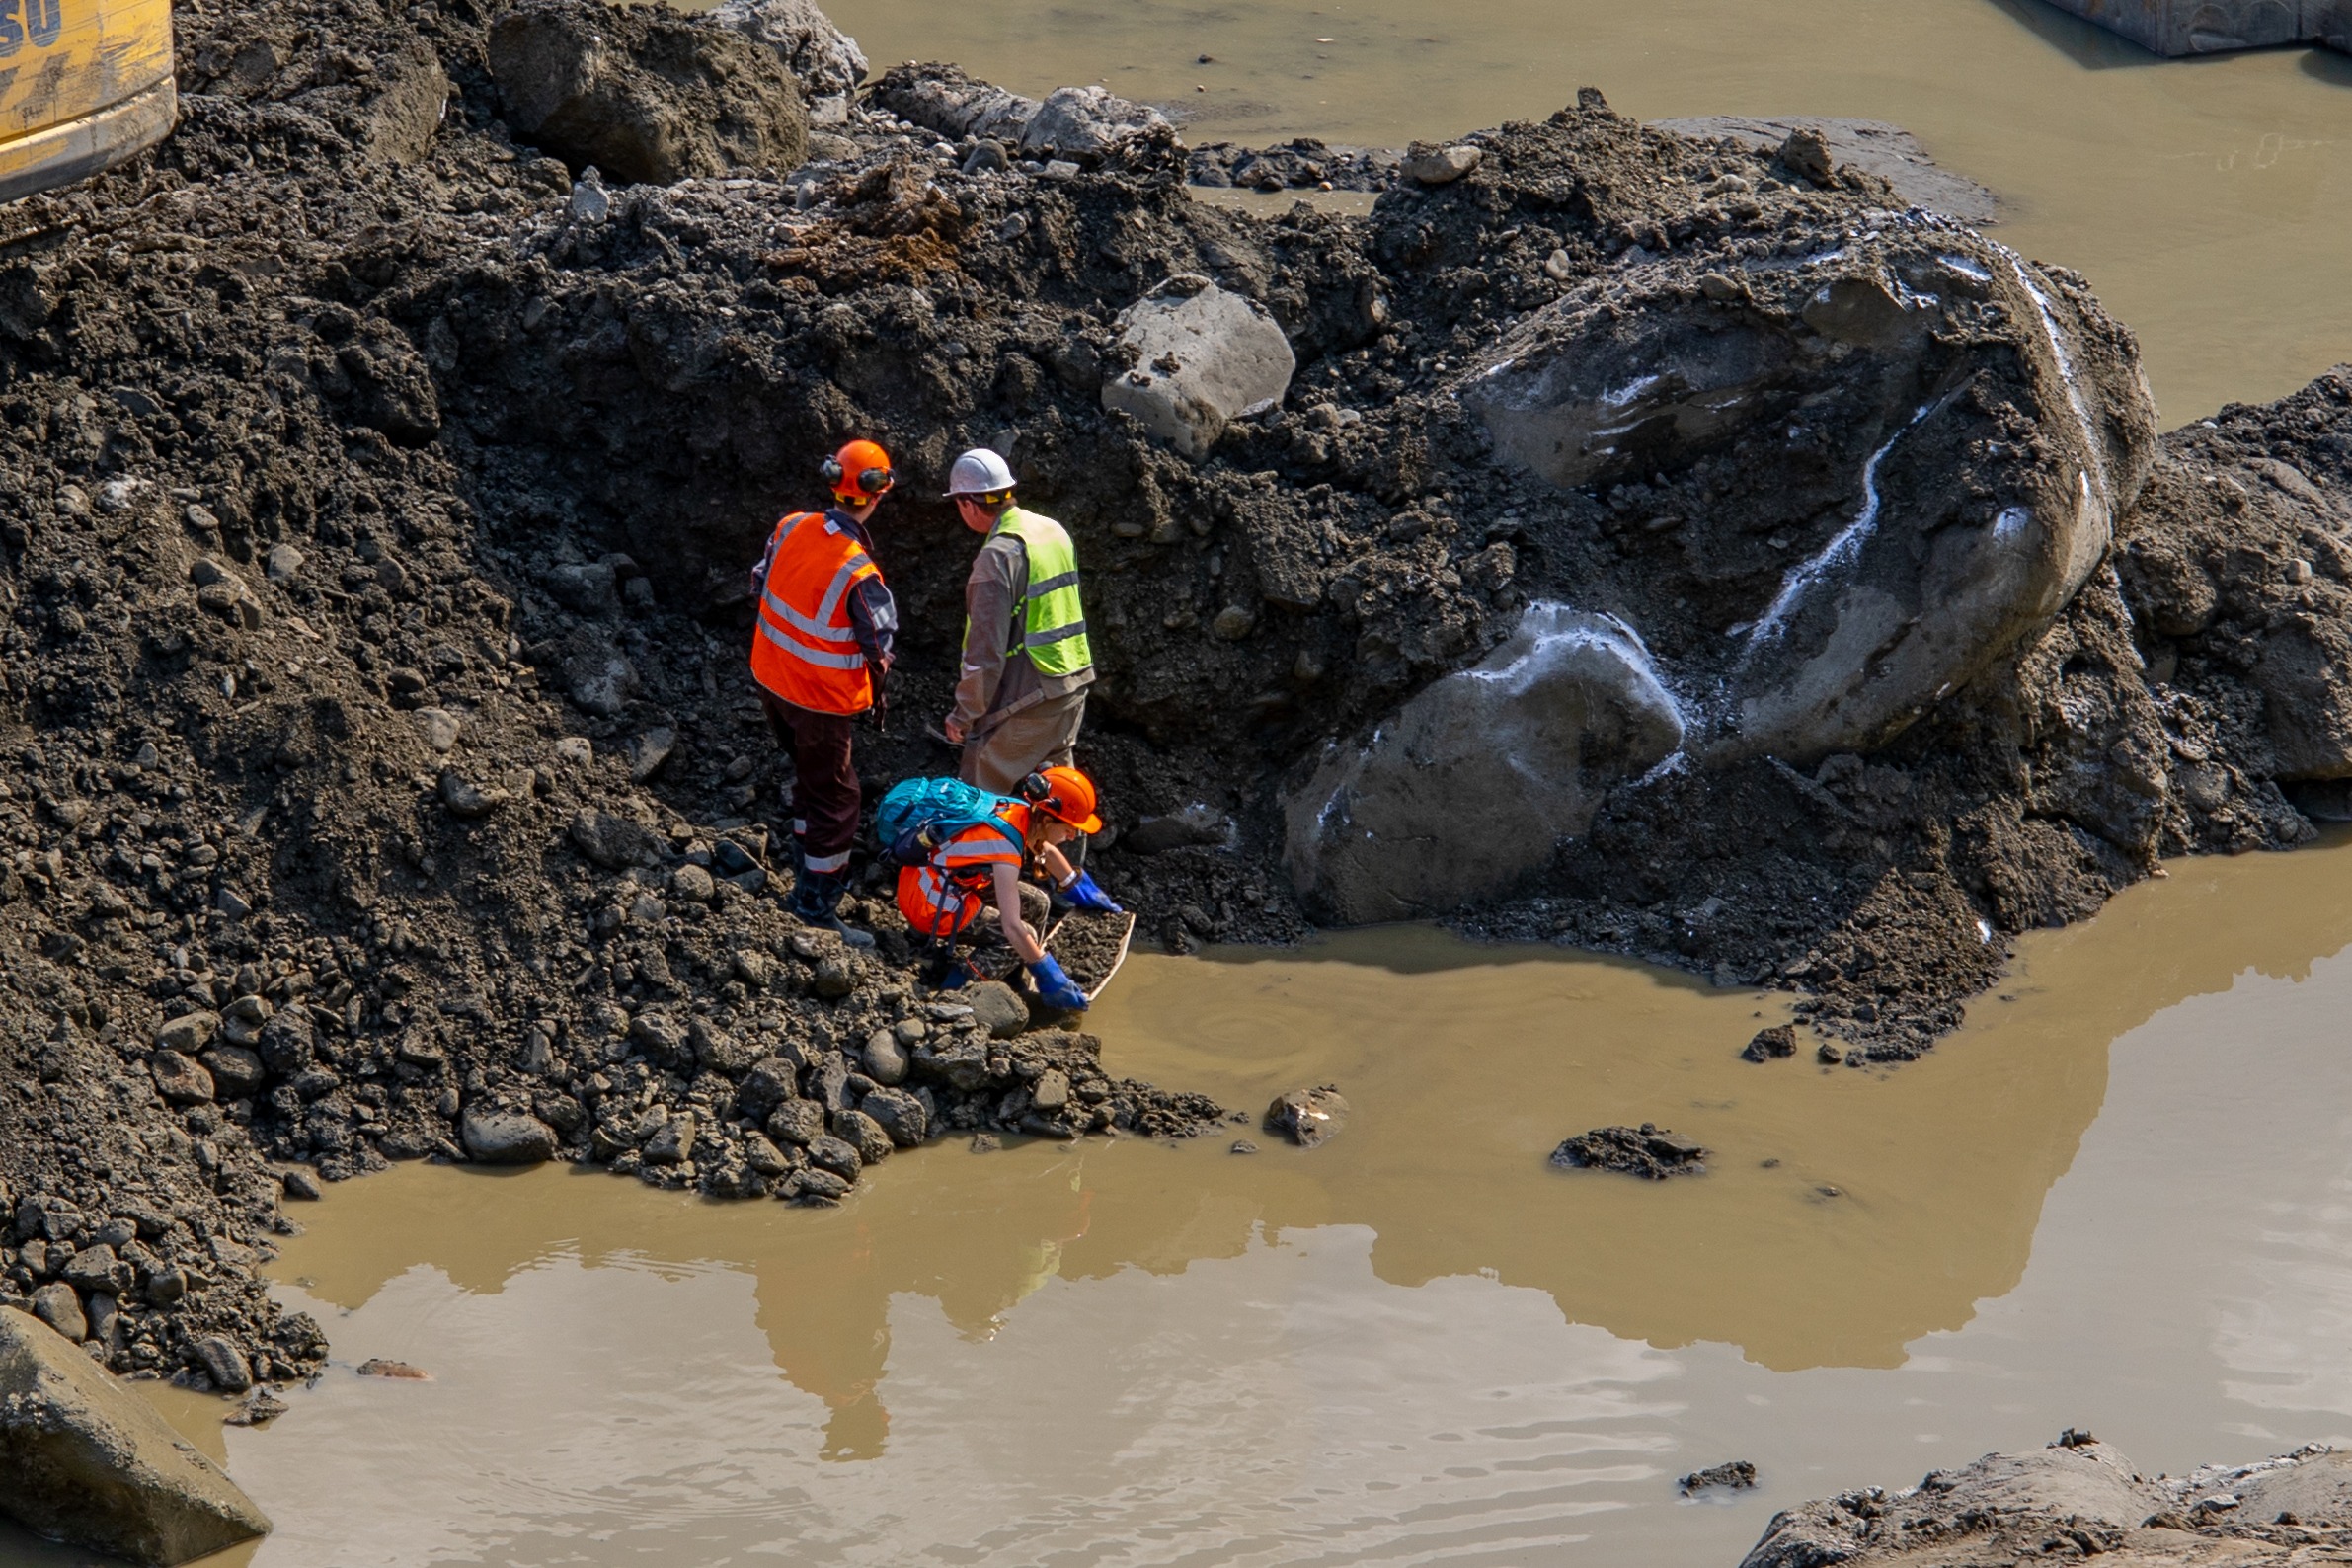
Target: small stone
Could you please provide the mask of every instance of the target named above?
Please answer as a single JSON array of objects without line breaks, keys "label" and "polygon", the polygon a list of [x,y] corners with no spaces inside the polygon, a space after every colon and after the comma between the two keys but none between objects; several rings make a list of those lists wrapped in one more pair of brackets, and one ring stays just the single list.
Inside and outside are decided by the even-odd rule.
[{"label": "small stone", "polygon": [[689,862],[678,867],[671,875],[670,890],[674,897],[691,903],[708,903],[714,895],[715,883],[709,871],[702,867]]},{"label": "small stone", "polygon": [[893,1031],[878,1030],[869,1036],[864,1049],[863,1058],[867,1074],[880,1084],[894,1086],[904,1082],[909,1069],[909,1061],[905,1051]]},{"label": "small stone", "polygon": [[682,1162],[690,1156],[697,1131],[696,1118],[690,1113],[681,1113],[666,1120],[661,1129],[647,1140],[642,1151],[643,1160],[650,1165],[674,1165]]},{"label": "small stone", "polygon": [[593,756],[592,743],[585,737],[566,737],[553,744],[552,752],[555,759],[568,767],[587,767],[592,762]]},{"label": "small stone", "polygon": [[265,574],[273,581],[286,581],[296,576],[306,561],[304,553],[291,544],[282,542],[271,547],[265,558]]},{"label": "small stone", "polygon": [[221,1017],[210,1010],[188,1013],[167,1021],[157,1032],[156,1043],[162,1049],[188,1056],[197,1055],[220,1029]]},{"label": "small stone", "polygon": [[745,1163],[756,1173],[764,1177],[774,1178],[788,1173],[792,1168],[792,1163],[771,1139],[759,1133],[745,1134],[743,1147]]},{"label": "small stone", "polygon": [[502,789],[482,789],[453,769],[445,769],[440,776],[438,786],[439,799],[450,815],[463,820],[473,820],[489,816],[508,803],[510,797]]},{"label": "small stone", "polygon": [[484,1164],[522,1165],[542,1163],[554,1156],[560,1140],[552,1128],[532,1115],[509,1112],[468,1113],[462,1124],[461,1136],[465,1151],[471,1159]]},{"label": "small stone", "polygon": [[1735,1490],[1753,1488],[1757,1483],[1758,1468],[1752,1461],[1734,1460],[1685,1475],[1677,1483],[1686,1496],[1710,1488],[1721,1487]]},{"label": "small stone", "polygon": [[244,1046],[223,1044],[206,1051],[200,1058],[206,1070],[211,1074],[217,1096],[229,1100],[248,1099],[260,1091],[266,1078],[262,1058],[254,1051]]},{"label": "small stone", "polygon": [[261,1427],[284,1413],[289,1407],[265,1386],[255,1388],[222,1419],[225,1425],[243,1428]]},{"label": "small stone", "polygon": [[1780,147],[1778,157],[1784,167],[1815,185],[1827,184],[1833,173],[1833,162],[1827,141],[1819,130],[1811,127],[1800,127],[1789,134]]},{"label": "small stone", "polygon": [[880,1126],[895,1146],[907,1149],[920,1145],[929,1136],[929,1115],[920,1099],[905,1090],[889,1087],[879,1087],[867,1094],[861,1104],[861,1111]]},{"label": "small stone", "polygon": [[358,1375],[398,1380],[421,1381],[434,1380],[428,1372],[407,1363],[388,1359],[372,1358],[361,1363],[356,1370]]},{"label": "small stone", "polygon": [[1573,260],[1564,249],[1555,248],[1543,262],[1544,274],[1555,281],[1566,281],[1573,275],[1574,270]]},{"label": "small stone", "polygon": [[178,1105],[208,1102],[214,1098],[214,1083],[209,1073],[197,1060],[174,1051],[162,1050],[150,1056],[150,1067],[159,1092],[167,1102]]},{"label": "small stone", "polygon": [[1835,1043],[1825,1042],[1817,1049],[1817,1060],[1824,1065],[1835,1065],[1843,1059],[1843,1054]]},{"label": "small stone", "polygon": [[1740,1054],[1743,1060],[1757,1062],[1793,1057],[1796,1047],[1796,1039],[1793,1025],[1783,1024],[1759,1031]]},{"label": "small stone", "polygon": [[1266,1130],[1282,1135],[1300,1147],[1313,1148],[1340,1132],[1352,1108],[1333,1085],[1292,1090],[1276,1098],[1269,1106],[1263,1119]]},{"label": "small stone", "polygon": [[1478,167],[1483,157],[1483,149],[1475,146],[1456,144],[1440,146],[1424,142],[1413,142],[1400,167],[1406,177],[1424,186],[1439,187],[1457,181]]},{"label": "small stone", "polygon": [[964,994],[976,1018],[992,1038],[1003,1039],[1018,1035],[1028,1028],[1030,1021],[1029,1007],[1016,990],[1000,981],[988,980],[972,985]]},{"label": "small stone", "polygon": [[603,223],[610,214],[610,198],[595,168],[591,164],[573,185],[569,201],[569,212],[576,221],[588,224]]},{"label": "small stone", "polygon": [[282,1189],[286,1198],[298,1201],[315,1202],[323,1199],[323,1192],[318,1182],[311,1172],[301,1167],[292,1167],[281,1173],[280,1178]]},{"label": "small stone", "polygon": [[1238,642],[1245,640],[1255,628],[1257,618],[1246,608],[1239,605],[1226,605],[1213,620],[1210,628],[1212,635],[1221,641]]},{"label": "small stone", "polygon": [[191,1354],[220,1392],[242,1393],[254,1386],[252,1369],[243,1352],[224,1335],[211,1335],[197,1340],[191,1347]]},{"label": "small stone", "polygon": [[828,1170],[810,1169],[798,1172],[788,1178],[780,1194],[802,1203],[821,1204],[837,1203],[851,1192],[851,1181]]},{"label": "small stone", "polygon": [[79,1296],[71,1286],[53,1281],[35,1291],[32,1297],[32,1309],[35,1315],[63,1337],[78,1343],[90,1337],[89,1323]]},{"label": "small stone", "polygon": [[442,708],[429,707],[417,710],[412,716],[421,738],[430,750],[437,754],[448,753],[459,743],[462,731],[461,720]]},{"label": "small stone", "polygon": [[1066,1073],[1058,1068],[1050,1068],[1041,1074],[1032,1092],[1032,1104],[1036,1110],[1051,1114],[1059,1112],[1068,1106],[1072,1087]]},{"label": "small stone", "polygon": [[1259,1152],[1259,1145],[1248,1139],[1237,1139],[1230,1145],[1229,1152],[1236,1155],[1253,1155]]},{"label": "small stone", "polygon": [[1699,285],[1702,296],[1715,303],[1730,303],[1748,300],[1751,294],[1747,284],[1719,272],[1710,272],[1701,277]]},{"label": "small stone", "polygon": [[852,1180],[857,1176],[862,1164],[857,1148],[840,1137],[832,1136],[820,1136],[810,1139],[807,1146],[810,1157],[817,1163]]},{"label": "small stone", "polygon": [[1081,172],[1080,166],[1074,162],[1061,159],[1050,159],[1045,162],[1040,172],[1040,177],[1049,181],[1063,182],[1074,180]]},{"label": "small stone", "polygon": [[[871,1165],[889,1157],[895,1147],[895,1141],[876,1120],[862,1111],[853,1109],[837,1112],[832,1119],[833,1131],[838,1139],[853,1148],[861,1165]],[[813,1144],[812,1158],[819,1157]]]},{"label": "small stone", "polygon": [[638,738],[628,748],[631,782],[638,784],[646,783],[665,766],[675,750],[677,739],[674,731],[667,728],[654,728]]},{"label": "small stone", "polygon": [[823,1108],[813,1101],[805,1099],[790,1099],[777,1106],[765,1124],[768,1135],[779,1142],[796,1146],[806,1147],[824,1133],[824,1118]]},{"label": "small stone", "polygon": [[993,1134],[980,1133],[974,1136],[969,1144],[970,1151],[977,1154],[999,1151],[1002,1147],[1001,1139]]}]

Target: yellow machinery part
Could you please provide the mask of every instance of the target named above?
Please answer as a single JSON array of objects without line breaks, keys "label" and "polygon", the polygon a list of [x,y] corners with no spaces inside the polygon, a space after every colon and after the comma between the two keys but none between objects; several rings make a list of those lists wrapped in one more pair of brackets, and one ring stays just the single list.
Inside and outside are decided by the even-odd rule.
[{"label": "yellow machinery part", "polygon": [[96,174],[152,145],[170,131],[176,117],[170,0],[0,0],[0,201]]}]

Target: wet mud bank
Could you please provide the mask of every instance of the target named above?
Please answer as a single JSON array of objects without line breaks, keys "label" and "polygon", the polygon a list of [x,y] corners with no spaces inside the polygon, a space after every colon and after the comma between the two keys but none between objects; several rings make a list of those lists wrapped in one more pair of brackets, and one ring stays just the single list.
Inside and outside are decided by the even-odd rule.
[{"label": "wet mud bank", "polygon": [[722,1196],[837,1197],[871,1161],[949,1132],[1185,1134],[1226,1113],[1101,1070],[1098,1041],[1020,1007],[922,995],[879,875],[852,913],[881,939],[872,957],[796,928],[777,902],[779,769],[744,676],[748,562],[777,512],[812,500],[816,456],[853,431],[888,441],[905,477],[879,537],[910,633],[890,719],[862,742],[871,783],[949,764],[923,726],[947,704],[969,540],[931,495],[957,449],[994,443],[1080,543],[1101,668],[1086,750],[1115,818],[1094,864],[1158,944],[1296,938],[1309,924],[1447,915],[1477,934],[1589,946],[1806,993],[1801,1012],[1860,1063],[1916,1056],[1998,975],[2014,933],[2082,917],[2170,853],[2293,845],[2342,802],[2349,379],[2159,437],[2132,340],[2070,272],[2028,263],[1796,135],[1776,147],[1643,128],[1589,92],[1554,117],[1409,152],[1368,218],[1245,215],[1188,196],[1192,157],[1150,113],[1078,90],[1023,108],[945,68],[899,68],[852,102],[838,41],[795,6],[680,17],[453,3],[401,11],[315,3],[181,13],[183,126],[153,157],[0,215],[7,791],[0,813],[5,1292],[95,1342],[112,1366],[221,1387],[301,1375],[324,1354],[316,1324],[273,1310],[255,1281],[292,1198],[395,1159],[589,1160]]}]

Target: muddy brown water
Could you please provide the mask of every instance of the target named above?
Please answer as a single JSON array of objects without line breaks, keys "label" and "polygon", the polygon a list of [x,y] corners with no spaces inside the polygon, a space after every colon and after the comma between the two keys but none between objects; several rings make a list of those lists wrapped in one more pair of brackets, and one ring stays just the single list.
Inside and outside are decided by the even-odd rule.
[{"label": "muddy brown water", "polygon": [[[2351,1433],[2352,1160],[2344,1137],[2352,1092],[2352,839],[2290,855],[2183,863],[2080,928],[2029,938],[2011,983],[1928,1059],[1887,1074],[1735,1057],[1775,1005],[1636,966],[1545,950],[1473,948],[1428,928],[1364,931],[1300,952],[1133,958],[1097,1014],[1114,1065],[1255,1107],[1294,1083],[1338,1082],[1356,1106],[1346,1132],[1319,1151],[1134,1141],[937,1148],[892,1161],[838,1211],[709,1204],[562,1168],[508,1175],[417,1166],[332,1189],[274,1267],[284,1299],[321,1317],[339,1362],[271,1428],[205,1436],[279,1525],[269,1542],[217,1560],[252,1564],[1193,1563],[1492,1562],[1734,1563],[1776,1507],[2089,1427],[2155,1467],[2244,1457]],[[1546,1167],[1558,1137],[1601,1124],[1650,1118],[1714,1149],[1707,1176],[1659,1184]],[[1757,1493],[1683,1502],[1672,1478],[1737,1456],[1762,1466]],[[357,1377],[370,1356],[427,1369],[431,1383]],[[175,1418],[201,1426],[206,1401],[158,1389]],[[0,1563],[66,1563],[72,1555],[0,1544]]]},{"label": "muddy brown water", "polygon": [[980,75],[1029,93],[1091,80],[1185,115],[1189,139],[1258,142],[1308,133],[1338,144],[1390,145],[1551,113],[1590,83],[1634,117],[1823,115],[1882,119],[1910,127],[1944,164],[1994,189],[2007,206],[2000,237],[2033,257],[2082,270],[2111,310],[2141,335],[2152,382],[2168,419],[2185,423],[2230,401],[2270,401],[2352,353],[2352,295],[2340,286],[2341,259],[2352,239],[2352,59],[2298,49],[2167,63],[2034,0],[1495,0],[1443,8],[1415,0],[1219,5],[1144,0],[1081,7],[1051,0],[833,0],[828,10],[880,66],[904,58],[951,59]]}]

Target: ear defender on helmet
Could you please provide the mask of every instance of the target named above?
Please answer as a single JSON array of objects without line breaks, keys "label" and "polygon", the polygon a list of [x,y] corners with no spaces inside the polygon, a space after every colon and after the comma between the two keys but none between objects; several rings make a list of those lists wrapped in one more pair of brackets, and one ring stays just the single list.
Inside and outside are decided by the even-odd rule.
[{"label": "ear defender on helmet", "polygon": [[823,461],[820,470],[822,478],[837,496],[857,496],[864,499],[878,498],[894,487],[895,476],[887,454],[878,443],[862,439],[851,442]]},{"label": "ear defender on helmet", "polygon": [[1042,773],[1032,772],[1021,781],[1019,789],[1022,798],[1032,804],[1043,803],[1053,795],[1053,787]]}]

